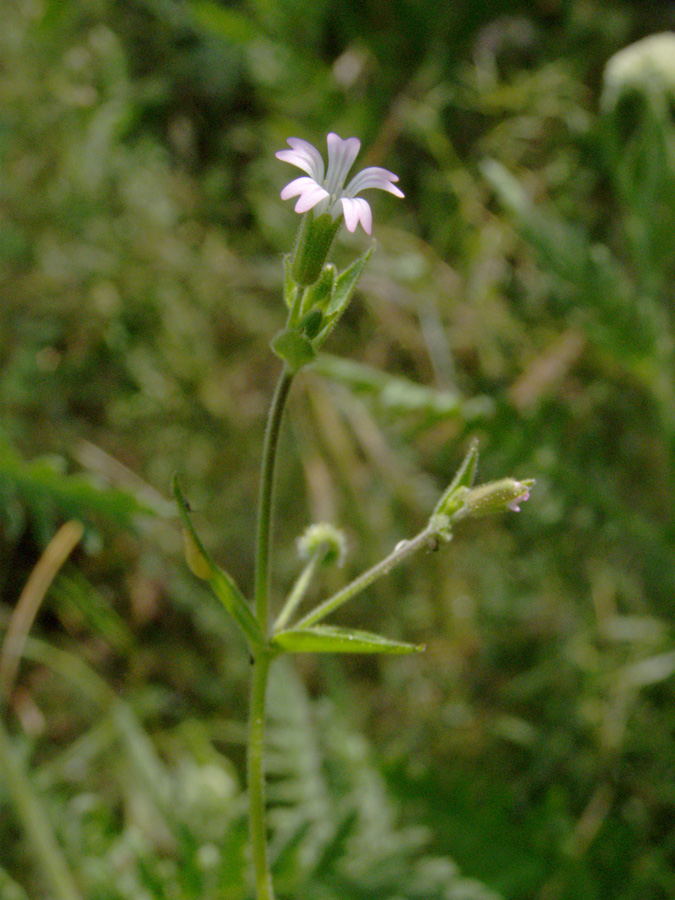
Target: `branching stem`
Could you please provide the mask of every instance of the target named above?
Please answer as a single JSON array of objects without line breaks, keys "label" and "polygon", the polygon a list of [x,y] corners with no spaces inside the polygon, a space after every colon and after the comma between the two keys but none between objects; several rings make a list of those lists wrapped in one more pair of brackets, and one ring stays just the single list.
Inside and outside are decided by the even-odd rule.
[{"label": "branching stem", "polygon": [[431,522],[428,526],[411,539],[400,541],[389,555],[371,568],[359,576],[338,592],[327,599],[298,621],[295,627],[302,628],[317,624],[328,615],[368,587],[377,580],[386,575],[395,567],[399,565],[410,556],[422,549],[433,545],[434,541],[438,540],[438,531]]}]

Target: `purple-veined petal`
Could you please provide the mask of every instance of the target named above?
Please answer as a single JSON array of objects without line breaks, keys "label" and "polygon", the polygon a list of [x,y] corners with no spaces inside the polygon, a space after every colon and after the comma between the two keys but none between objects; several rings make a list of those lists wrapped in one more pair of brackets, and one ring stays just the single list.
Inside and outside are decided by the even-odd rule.
[{"label": "purple-veined petal", "polygon": [[372,228],[372,214],[370,206],[366,200],[362,198],[356,198],[352,199],[343,197],[341,200],[344,216],[345,224],[349,232],[354,232],[357,226],[360,222],[365,232],[370,235]]},{"label": "purple-veined petal", "polygon": [[356,174],[346,187],[344,193],[350,196],[354,196],[364,190],[370,188],[376,188],[387,191],[400,198],[404,197],[403,192],[393,183],[399,180],[398,176],[386,169],[379,167],[369,167]]},{"label": "purple-veined petal", "polygon": [[328,155],[328,165],[325,182],[326,188],[331,196],[337,196],[342,193],[344,182],[359,152],[361,144],[359,139],[355,137],[343,139],[334,133],[329,133],[327,137]]},{"label": "purple-veined petal", "polygon": [[279,151],[275,154],[277,158],[296,166],[306,172],[318,183],[323,183],[324,177],[324,163],[320,153],[312,144],[302,139],[293,137],[287,139],[287,143],[291,146],[292,150],[283,150]]}]

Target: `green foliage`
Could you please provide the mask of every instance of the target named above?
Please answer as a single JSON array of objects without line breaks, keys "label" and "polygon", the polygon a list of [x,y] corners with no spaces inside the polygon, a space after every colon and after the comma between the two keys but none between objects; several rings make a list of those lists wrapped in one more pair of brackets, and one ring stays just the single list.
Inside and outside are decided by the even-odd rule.
[{"label": "green foliage", "polygon": [[[426,655],[372,663],[342,658],[343,692],[324,663],[303,660],[312,689],[335,697],[310,703],[289,677],[287,701],[278,696],[277,741],[295,749],[293,773],[276,753],[275,861],[285,896],[313,900],[466,896],[485,890],[459,877],[448,857],[510,898],[660,900],[673,896],[673,692],[674,490],[672,105],[663,66],[651,74],[630,55],[603,73],[606,62],[633,40],[669,28],[666,5],[461,3],[240,2],[45,3],[7,3],[0,38],[0,379],[3,554],[13,577],[3,594],[2,620],[60,519],[78,515],[104,537],[57,581],[37,626],[52,654],[31,647],[6,715],[75,875],[91,897],[210,897],[220,876],[242,900],[246,838],[238,725],[242,718],[246,661],[198,587],[165,560],[182,558],[178,537],[157,523],[142,546],[126,532],[144,508],[160,509],[172,472],[185,471],[205,552],[221,559],[246,594],[251,580],[250,535],[264,407],[275,375],[266,350],[282,323],[280,262],[298,218],[277,199],[285,177],[273,155],[291,134],[319,143],[326,130],[360,135],[370,159],[399,173],[407,201],[374,200],[376,251],[341,323],[292,399],[288,426],[299,462],[282,467],[277,485],[286,534],[301,533],[309,518],[341,522],[351,550],[343,571],[324,574],[330,589],[374,560],[424,519],[476,431],[486,481],[512,471],[538,479],[527,513],[454,537],[451,561],[429,552],[418,570],[394,575],[370,596],[365,618],[345,621],[428,645]],[[0,881],[2,897],[43,896],[35,861],[3,793]],[[345,235],[334,245],[338,269],[366,248]],[[297,561],[291,544],[278,546],[280,581],[291,582]],[[372,748],[344,724],[352,699],[354,730],[370,732]],[[426,836],[407,828],[413,818],[430,826]],[[317,318],[298,323],[314,341]],[[105,676],[93,683],[83,658]]]},{"label": "green foliage", "polygon": [[434,389],[351,360],[322,354],[313,365],[313,370],[325,377],[347,386],[356,396],[363,397],[383,417],[400,421],[406,417],[415,417],[427,427],[437,422],[457,417],[470,408],[470,404],[463,404],[461,399],[454,391]]},{"label": "green foliage", "polygon": [[177,476],[173,478],[173,490],[186,537],[186,558],[191,569],[195,575],[208,581],[215,595],[225,608],[233,617],[252,646],[264,646],[265,639],[257,620],[253,615],[247,601],[241,593],[233,579],[212,560],[197,534],[191,520],[186,502],[182,494]]},{"label": "green foliage", "polygon": [[495,900],[495,895],[476,882],[461,877],[451,860],[432,856],[427,848],[430,835],[423,829],[400,826],[397,809],[373,761],[366,741],[347,727],[343,715],[328,698],[316,704],[309,703],[299,680],[285,660],[278,661],[271,683],[271,714],[269,768],[272,781],[270,795],[274,831],[273,848],[281,897],[320,897],[331,900],[346,896],[365,899],[402,897],[454,900],[464,896],[482,900]]},{"label": "green foliage", "polygon": [[285,651],[293,653],[373,653],[396,654],[408,653],[423,649],[410,644],[391,640],[379,635],[353,629],[347,629],[330,626],[316,626],[304,628],[291,628],[274,634],[273,643]]},{"label": "green foliage", "polygon": [[[67,671],[81,669],[78,687],[96,695],[104,707],[89,731],[63,753],[36,768],[33,776],[43,791],[50,790],[58,836],[68,857],[77,861],[76,870],[85,896],[98,898],[159,897],[202,898],[248,898],[247,838],[240,785],[229,761],[214,747],[218,723],[188,719],[162,736],[162,755],[131,707],[98,685],[98,678],[78,661],[54,653],[51,647],[32,643],[29,654]],[[271,716],[268,757],[273,859],[281,897],[396,897],[402,889],[407,897],[441,900],[469,897],[479,900],[494,900],[495,895],[471,880],[462,878],[452,861],[429,854],[427,831],[400,826],[398,810],[373,762],[365,740],[346,726],[343,714],[328,700],[312,704],[294,670],[284,661],[277,661],[271,685]],[[106,795],[92,794],[81,786],[79,772],[95,778],[108,772]]]},{"label": "green foliage", "polygon": [[112,488],[80,473],[67,474],[64,470],[65,460],[53,457],[36,458],[27,463],[6,445],[0,447],[0,493],[4,499],[2,504],[5,532],[10,538],[16,538],[24,527],[26,518],[30,518],[32,527],[43,537],[53,533],[56,522],[64,517],[80,518],[84,520],[109,520],[124,528],[134,527],[142,517],[153,515],[158,511],[145,504],[131,492]]},{"label": "green foliage", "polygon": [[277,356],[287,363],[290,371],[295,373],[307,364],[312,362],[315,357],[315,352],[311,340],[308,336],[293,329],[284,329],[277,334],[271,343],[272,349]]}]

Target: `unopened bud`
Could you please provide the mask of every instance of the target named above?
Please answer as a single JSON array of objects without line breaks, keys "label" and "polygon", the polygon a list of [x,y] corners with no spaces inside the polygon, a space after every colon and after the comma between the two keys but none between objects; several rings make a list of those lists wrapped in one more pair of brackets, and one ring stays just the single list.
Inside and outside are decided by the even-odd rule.
[{"label": "unopened bud", "polygon": [[457,517],[477,517],[507,511],[519,511],[521,503],[529,499],[531,487],[535,484],[534,479],[526,479],[519,481],[512,478],[505,478],[472,489],[465,495],[462,509]]},{"label": "unopened bud", "polygon": [[301,558],[307,560],[317,553],[322,553],[321,562],[325,564],[336,562],[341,565],[346,552],[346,538],[342,531],[329,523],[316,523],[309,526],[298,540],[298,551]]}]

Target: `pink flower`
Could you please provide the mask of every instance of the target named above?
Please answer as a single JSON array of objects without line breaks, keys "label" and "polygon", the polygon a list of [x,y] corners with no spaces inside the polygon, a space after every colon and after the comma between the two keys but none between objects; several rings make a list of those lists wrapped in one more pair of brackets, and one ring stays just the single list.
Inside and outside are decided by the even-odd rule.
[{"label": "pink flower", "polygon": [[516,483],[516,486],[522,487],[522,492],[507,503],[507,507],[514,512],[520,512],[520,504],[528,500],[530,496],[530,483]]},{"label": "pink flower", "polygon": [[382,167],[369,167],[356,174],[345,187],[345,180],[360,150],[360,140],[355,137],[343,139],[333,132],[327,135],[328,165],[326,172],[322,156],[312,144],[300,138],[289,138],[287,142],[292,149],[277,152],[276,157],[303,170],[308,176],[292,180],[281,192],[281,198],[285,200],[297,196],[295,211],[302,214],[312,209],[315,218],[325,213],[329,214],[334,221],[343,213],[347,229],[353,233],[360,222],[366,233],[370,234],[372,227],[372,215],[369,203],[357,195],[367,188],[379,188],[400,197],[405,196],[395,184],[399,177]]}]

